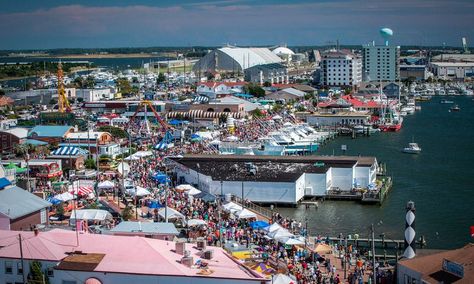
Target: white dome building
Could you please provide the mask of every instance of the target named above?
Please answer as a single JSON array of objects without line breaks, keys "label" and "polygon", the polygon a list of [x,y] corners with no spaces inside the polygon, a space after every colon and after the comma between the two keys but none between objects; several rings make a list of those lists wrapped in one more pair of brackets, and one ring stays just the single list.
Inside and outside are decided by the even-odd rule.
[{"label": "white dome building", "polygon": [[279,47],[275,49],[271,52],[273,53],[284,60],[287,63],[291,62],[293,54],[294,55],[296,54],[290,49],[286,47]]}]

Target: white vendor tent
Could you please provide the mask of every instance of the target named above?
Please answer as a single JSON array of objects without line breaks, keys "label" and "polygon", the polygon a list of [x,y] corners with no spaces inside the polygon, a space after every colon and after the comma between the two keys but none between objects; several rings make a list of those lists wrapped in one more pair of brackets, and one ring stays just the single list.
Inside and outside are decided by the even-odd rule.
[{"label": "white vendor tent", "polygon": [[234,214],[237,218],[242,219],[257,218],[257,215],[253,212],[247,209],[243,209],[241,210],[234,213]]},{"label": "white vendor tent", "polygon": [[132,196],[136,196],[141,197],[149,195],[151,195],[151,192],[145,188],[140,186],[135,186],[137,187],[131,187],[126,189],[126,193]]},{"label": "white vendor tent", "polygon": [[79,210],[72,210],[70,219],[73,220],[93,220],[97,221],[112,220],[113,218],[110,212],[106,211],[107,210],[91,209],[83,209]]},{"label": "white vendor tent", "polygon": [[[165,208],[161,208],[158,210],[158,214],[163,218],[165,218],[166,213],[168,218],[169,219],[180,219],[185,220],[185,216],[176,210],[172,208],[168,207],[167,208],[163,207]],[[167,210],[167,213],[164,212]]]},{"label": "white vendor tent", "polygon": [[237,204],[233,202],[230,202],[222,206],[226,211],[234,212],[242,210],[243,207],[242,206]]},{"label": "white vendor tent", "polygon": [[297,282],[297,281],[284,274],[276,274],[272,279],[272,284],[296,284]]},{"label": "white vendor tent", "polygon": [[191,219],[187,221],[187,224],[189,227],[201,225],[207,225],[206,221],[205,220],[197,219]]},{"label": "white vendor tent", "polygon": [[98,188],[101,189],[111,189],[115,187],[115,184],[111,181],[107,180],[102,182],[101,181],[98,185]]},{"label": "white vendor tent", "polygon": [[117,167],[117,171],[122,175],[123,175],[127,176],[130,171],[130,167],[128,163],[124,162],[120,162],[122,163],[119,163]]},{"label": "white vendor tent", "polygon": [[295,236],[287,230],[282,228],[274,231],[267,235],[273,239],[277,239],[276,240],[284,238],[293,237]]},{"label": "white vendor tent", "polygon": [[69,201],[73,199],[74,199],[74,198],[73,194],[72,194],[68,192],[65,192],[54,196],[53,198],[59,200],[63,202]]},{"label": "white vendor tent", "polygon": [[283,229],[283,227],[277,223],[273,223],[273,224],[263,229],[264,230],[270,233],[271,232],[281,229]]},{"label": "white vendor tent", "polygon": [[150,151],[139,151],[135,153],[131,156],[134,156],[140,158],[151,156],[154,154]]},{"label": "white vendor tent", "polygon": [[280,238],[279,240],[280,242],[285,244],[286,245],[304,245],[305,243],[304,237],[286,237],[284,238]]},{"label": "white vendor tent", "polygon": [[186,193],[191,196],[197,195],[201,193],[201,191],[195,188],[193,188],[188,191]]},{"label": "white vendor tent", "polygon": [[181,190],[190,191],[188,190],[196,189],[195,187],[189,184],[182,184],[177,186],[176,185],[176,189]]}]

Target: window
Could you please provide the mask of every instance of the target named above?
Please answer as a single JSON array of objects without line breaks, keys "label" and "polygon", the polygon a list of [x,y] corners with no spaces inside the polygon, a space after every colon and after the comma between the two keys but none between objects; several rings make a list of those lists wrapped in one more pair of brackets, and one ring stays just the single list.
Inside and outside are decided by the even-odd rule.
[{"label": "window", "polygon": [[22,275],[23,273],[22,263],[21,262],[17,262],[17,273],[18,275]]},{"label": "window", "polygon": [[12,267],[13,265],[11,261],[5,261],[5,274],[12,274],[12,272],[13,268]]}]

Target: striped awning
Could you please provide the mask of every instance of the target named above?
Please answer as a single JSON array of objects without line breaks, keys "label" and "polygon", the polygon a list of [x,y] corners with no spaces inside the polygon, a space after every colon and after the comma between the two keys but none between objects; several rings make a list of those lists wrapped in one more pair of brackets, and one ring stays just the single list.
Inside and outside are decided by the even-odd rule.
[{"label": "striped awning", "polygon": [[200,103],[205,103],[209,102],[209,97],[202,95],[198,95],[200,96],[196,96],[193,98],[193,102]]},{"label": "striped awning", "polygon": [[81,196],[87,196],[92,193],[94,192],[94,190],[93,186],[86,185],[88,186],[79,186],[79,188],[74,188],[72,191],[73,194]]},{"label": "striped awning", "polygon": [[229,116],[236,119],[240,119],[244,117],[242,113],[232,112],[206,112],[202,110],[191,110],[188,112],[171,112],[167,114],[167,118],[176,118],[178,117],[187,119],[191,119],[196,118],[196,119],[203,118],[219,118],[222,116],[229,117]]},{"label": "striped awning", "polygon": [[85,150],[78,148],[80,147],[70,146],[63,146],[55,150],[51,153],[52,155],[63,156],[74,156],[80,154],[84,154],[85,152]]}]

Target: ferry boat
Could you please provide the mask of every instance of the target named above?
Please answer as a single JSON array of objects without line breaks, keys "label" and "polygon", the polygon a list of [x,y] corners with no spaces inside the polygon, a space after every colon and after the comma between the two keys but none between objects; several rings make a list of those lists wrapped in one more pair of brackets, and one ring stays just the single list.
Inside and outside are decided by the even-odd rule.
[{"label": "ferry boat", "polygon": [[408,146],[403,149],[402,152],[412,154],[419,154],[421,151],[421,149],[417,143],[411,142],[413,143],[409,143]]},{"label": "ferry boat", "polygon": [[442,104],[452,104],[455,102],[448,100],[444,99],[439,102]]}]

